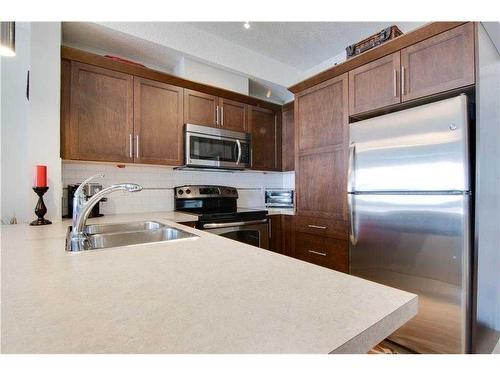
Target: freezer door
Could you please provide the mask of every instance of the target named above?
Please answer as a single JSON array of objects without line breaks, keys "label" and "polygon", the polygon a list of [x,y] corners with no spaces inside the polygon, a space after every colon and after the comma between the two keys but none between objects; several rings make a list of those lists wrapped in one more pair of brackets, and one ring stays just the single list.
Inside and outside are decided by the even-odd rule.
[{"label": "freezer door", "polygon": [[392,335],[390,339],[417,352],[424,353],[463,353],[469,350],[469,292],[470,242],[469,225],[470,195],[355,195],[349,194],[351,211],[350,268],[353,275],[417,294],[419,298],[419,312],[415,317]]},{"label": "freezer door", "polygon": [[467,100],[465,94],[457,97],[350,124],[350,171],[348,191],[407,191],[469,191],[469,166]]}]

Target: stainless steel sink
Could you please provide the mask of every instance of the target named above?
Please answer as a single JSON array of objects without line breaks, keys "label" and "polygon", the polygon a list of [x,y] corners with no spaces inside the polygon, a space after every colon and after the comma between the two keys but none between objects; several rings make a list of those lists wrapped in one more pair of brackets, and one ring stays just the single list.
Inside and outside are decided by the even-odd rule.
[{"label": "stainless steel sink", "polygon": [[85,227],[85,239],[76,243],[71,240],[71,227],[69,227],[66,245],[66,251],[73,251],[89,250],[136,245],[149,243],[164,242],[193,239],[199,237],[186,231],[153,221],[138,222],[113,224],[91,225]]},{"label": "stainless steel sink", "polygon": [[145,221],[141,222],[121,223],[111,224],[107,224],[89,225],[84,228],[84,233],[89,234],[104,234],[109,233],[132,232],[146,230],[154,230],[159,229],[165,227],[165,225],[161,223],[153,221]]}]

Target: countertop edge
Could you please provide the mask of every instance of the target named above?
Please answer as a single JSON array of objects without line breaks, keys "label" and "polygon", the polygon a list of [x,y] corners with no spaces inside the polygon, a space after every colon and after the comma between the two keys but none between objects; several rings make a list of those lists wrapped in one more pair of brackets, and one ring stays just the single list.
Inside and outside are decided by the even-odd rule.
[{"label": "countertop edge", "polygon": [[416,315],[418,311],[418,296],[417,295],[397,310],[386,316],[367,329],[332,351],[328,354],[367,354],[369,350],[384,340]]}]

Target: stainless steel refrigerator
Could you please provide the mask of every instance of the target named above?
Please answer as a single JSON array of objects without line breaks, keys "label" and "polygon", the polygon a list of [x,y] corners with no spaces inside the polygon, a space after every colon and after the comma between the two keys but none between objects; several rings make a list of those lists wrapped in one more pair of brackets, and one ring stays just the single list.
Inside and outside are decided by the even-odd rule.
[{"label": "stainless steel refrigerator", "polygon": [[350,267],[353,275],[414,293],[419,296],[419,310],[418,315],[389,337],[392,341],[420,353],[464,353],[469,351],[470,339],[471,229],[471,198],[467,96],[460,96],[350,124],[348,195],[350,222]]}]

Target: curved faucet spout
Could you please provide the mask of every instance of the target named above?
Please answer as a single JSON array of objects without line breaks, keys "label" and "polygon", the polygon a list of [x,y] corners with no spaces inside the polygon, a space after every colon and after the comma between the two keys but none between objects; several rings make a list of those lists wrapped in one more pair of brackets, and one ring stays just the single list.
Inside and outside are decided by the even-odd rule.
[{"label": "curved faucet spout", "polygon": [[138,192],[144,189],[140,185],[132,183],[124,183],[120,184],[116,184],[102,190],[95,194],[86,202],[82,205],[80,213],[74,218],[72,232],[72,238],[81,238],[84,234],[85,223],[88,218],[93,207],[105,196],[111,193],[116,191],[123,190],[131,192]]}]

